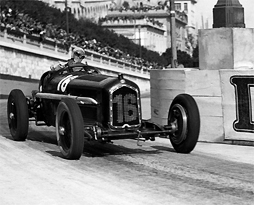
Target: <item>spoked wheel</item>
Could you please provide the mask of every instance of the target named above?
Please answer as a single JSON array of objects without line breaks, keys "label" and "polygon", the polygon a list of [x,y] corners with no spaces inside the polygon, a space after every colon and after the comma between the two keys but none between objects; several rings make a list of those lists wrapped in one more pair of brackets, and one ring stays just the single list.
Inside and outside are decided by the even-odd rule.
[{"label": "spoked wheel", "polygon": [[200,117],[198,108],[194,98],[187,94],[181,94],[177,96],[176,96],[173,101],[170,107],[168,117],[168,124],[173,126],[175,131],[170,134],[170,140],[175,150],[180,153],[190,153],[194,148],[195,147],[198,140],[200,128]]},{"label": "spoked wheel", "polygon": [[64,157],[64,158],[73,160],[78,159],[80,158],[83,152],[84,142],[84,124],[82,115],[80,109],[75,100],[66,98],[62,100],[59,104],[57,109],[56,120],[56,131],[58,143],[60,150]]},{"label": "spoked wheel", "polygon": [[10,92],[8,99],[7,106],[7,115],[10,132],[14,140],[18,141],[22,141],[26,140],[28,134],[29,120],[28,106],[26,100],[26,98],[21,90],[17,89],[15,89]]}]

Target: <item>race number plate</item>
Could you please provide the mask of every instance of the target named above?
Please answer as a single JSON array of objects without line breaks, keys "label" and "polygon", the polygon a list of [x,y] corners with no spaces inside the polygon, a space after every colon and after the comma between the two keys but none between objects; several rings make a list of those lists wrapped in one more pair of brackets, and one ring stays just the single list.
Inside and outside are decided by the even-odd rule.
[{"label": "race number plate", "polygon": [[112,97],[112,125],[115,127],[123,127],[127,126],[130,127],[134,125],[138,125],[140,120],[139,117],[139,108],[138,104],[139,104],[138,94],[135,90],[131,89],[128,87],[122,87],[113,92]]}]

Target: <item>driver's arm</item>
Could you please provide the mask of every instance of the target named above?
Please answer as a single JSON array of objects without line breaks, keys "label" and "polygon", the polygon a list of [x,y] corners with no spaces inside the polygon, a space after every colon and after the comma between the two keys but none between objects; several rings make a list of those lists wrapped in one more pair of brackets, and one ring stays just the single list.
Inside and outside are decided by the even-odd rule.
[{"label": "driver's arm", "polygon": [[55,66],[52,66],[50,67],[51,71],[58,71],[65,68],[67,66],[63,64],[59,64]]}]

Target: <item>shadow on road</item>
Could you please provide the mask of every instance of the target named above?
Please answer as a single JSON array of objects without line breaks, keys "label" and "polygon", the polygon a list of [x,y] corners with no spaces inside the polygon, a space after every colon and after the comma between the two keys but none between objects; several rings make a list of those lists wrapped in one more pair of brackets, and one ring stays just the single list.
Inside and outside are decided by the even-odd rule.
[{"label": "shadow on road", "polygon": [[[83,156],[88,157],[103,157],[111,155],[124,155],[129,154],[127,155],[133,154],[138,155],[143,154],[147,155],[148,154],[159,154],[164,151],[171,152],[175,152],[174,149],[166,147],[161,146],[147,146],[143,147],[141,146],[137,146],[135,140],[131,140],[127,142],[126,140],[117,140],[117,144],[109,143],[102,143],[95,141],[85,141],[84,146]],[[44,143],[47,148],[47,145],[57,145],[57,141],[55,131],[54,133],[54,128],[36,128],[30,127],[29,132],[27,137],[27,141],[41,142]],[[46,152],[56,157],[62,157],[60,151],[50,150]],[[10,134],[6,132],[3,136],[4,137],[9,140],[13,140]]]},{"label": "shadow on road", "polygon": [[176,152],[173,148],[162,146],[151,146],[151,147],[160,151],[174,152]]},{"label": "shadow on road", "polygon": [[116,155],[135,154],[157,154],[159,153],[158,150],[147,150],[141,148],[143,147],[129,148],[128,148],[122,145],[118,145],[106,143],[107,144],[102,144],[98,142],[85,142],[83,155],[87,157],[102,157],[110,155]]},{"label": "shadow on road", "polygon": [[[83,155],[82,156],[91,158],[102,157],[113,155],[117,155],[136,154],[138,155],[143,154],[147,155],[148,154],[158,154],[161,152],[158,150],[146,150],[139,148],[128,148],[120,145],[108,144],[104,144],[97,142],[85,142],[84,147]],[[45,151],[48,153],[52,155],[52,156],[59,157],[63,158],[60,152],[52,151]]]},{"label": "shadow on road", "polygon": [[[99,142],[91,142],[85,141],[84,146],[83,154],[82,156],[91,158],[102,157],[117,155],[132,155],[132,154],[136,155],[140,155],[159,154],[165,151],[170,152],[175,152],[175,150],[171,148],[160,146],[150,146],[147,151],[147,147],[145,148],[140,147],[134,148],[129,148],[122,145],[111,144],[109,143],[103,144]],[[45,151],[48,153],[52,155],[53,156],[63,158],[60,152],[54,151]]]},{"label": "shadow on road", "polygon": [[33,130],[29,132],[27,139],[33,141],[44,142],[48,144],[52,144],[57,145],[57,141],[56,137],[55,132],[49,131],[44,131],[42,132]]},{"label": "shadow on road", "polygon": [[[159,154],[164,151],[175,152],[173,149],[167,147],[159,146],[150,146],[151,142],[145,142],[143,147],[137,145],[135,140],[115,140],[115,144],[111,143],[107,143],[103,144],[99,142],[93,141],[85,141],[84,148],[83,156],[88,157],[103,157],[111,155],[124,155],[129,154],[127,155],[133,154],[137,155],[144,154]],[[36,142],[45,143],[45,146],[49,148],[46,152],[54,156],[63,158],[60,151],[52,150],[50,145],[57,145],[57,141],[56,137],[55,128],[53,127],[35,126],[34,122],[30,122],[29,130],[27,138],[27,141],[31,141]],[[9,130],[6,117],[3,117],[6,119],[1,119],[1,132],[2,136],[9,140],[13,140]],[[35,146],[34,149],[39,149],[33,143],[28,146]],[[155,141],[151,143],[156,143]]]}]

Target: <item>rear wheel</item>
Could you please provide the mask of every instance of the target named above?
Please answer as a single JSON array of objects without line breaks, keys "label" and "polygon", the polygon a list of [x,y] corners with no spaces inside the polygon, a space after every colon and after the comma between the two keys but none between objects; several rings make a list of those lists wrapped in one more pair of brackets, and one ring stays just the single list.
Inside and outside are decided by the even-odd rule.
[{"label": "rear wheel", "polygon": [[58,106],[56,116],[56,131],[58,143],[60,150],[64,157],[64,158],[73,160],[78,159],[80,158],[83,152],[84,142],[84,127],[83,118],[80,109],[75,100],[66,98],[61,101]]},{"label": "rear wheel", "polygon": [[198,108],[194,98],[187,94],[181,94],[177,96],[176,96],[171,105],[169,110],[168,119],[168,124],[173,126],[175,130],[175,132],[171,133],[170,136],[170,140],[175,150],[180,153],[190,153],[194,148],[195,147],[198,140],[200,128],[200,117]]},{"label": "rear wheel", "polygon": [[7,106],[7,115],[10,132],[14,140],[18,141],[22,141],[26,140],[28,134],[29,120],[28,106],[26,100],[26,98],[21,90],[17,89],[15,89],[10,92],[8,99]]}]

